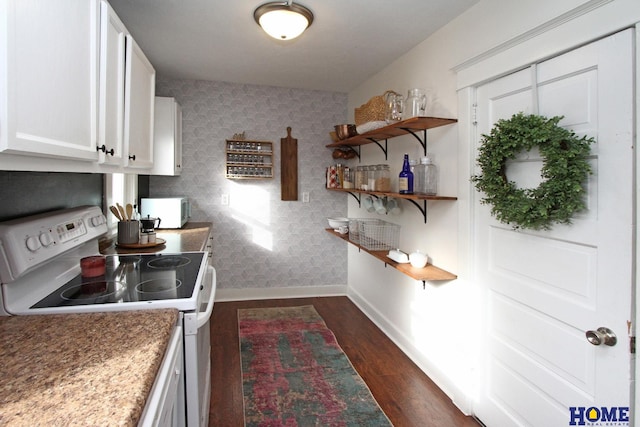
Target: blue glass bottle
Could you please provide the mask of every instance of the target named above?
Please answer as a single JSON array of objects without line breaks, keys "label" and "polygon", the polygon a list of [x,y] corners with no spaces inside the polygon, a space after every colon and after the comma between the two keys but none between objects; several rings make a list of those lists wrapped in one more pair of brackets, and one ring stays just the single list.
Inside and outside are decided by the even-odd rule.
[{"label": "blue glass bottle", "polygon": [[413,185],[414,177],[412,172],[411,172],[408,154],[404,154],[404,160],[402,170],[399,175],[399,194],[413,194]]}]

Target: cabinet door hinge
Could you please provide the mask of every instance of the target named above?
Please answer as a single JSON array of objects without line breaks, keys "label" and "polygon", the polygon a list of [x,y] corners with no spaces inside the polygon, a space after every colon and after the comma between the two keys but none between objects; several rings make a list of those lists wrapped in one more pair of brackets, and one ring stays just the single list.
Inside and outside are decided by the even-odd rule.
[{"label": "cabinet door hinge", "polygon": [[473,104],[471,114],[472,112],[472,123],[473,125],[477,125],[477,104]]},{"label": "cabinet door hinge", "polygon": [[629,349],[630,347],[630,352],[631,354],[635,354],[636,352],[636,347],[635,345],[636,341],[636,337],[634,336],[630,336],[629,338],[630,344]]}]

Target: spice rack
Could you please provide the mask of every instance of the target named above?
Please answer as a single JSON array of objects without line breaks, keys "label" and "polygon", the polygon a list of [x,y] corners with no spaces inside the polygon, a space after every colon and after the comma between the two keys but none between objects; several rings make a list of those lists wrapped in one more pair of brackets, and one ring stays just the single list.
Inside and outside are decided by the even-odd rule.
[{"label": "spice rack", "polygon": [[426,281],[445,281],[457,279],[457,276],[444,270],[429,264],[422,268],[417,268],[408,263],[399,263],[393,260],[388,257],[388,251],[377,251],[369,250],[360,245],[349,240],[348,234],[343,235],[336,232],[332,229],[329,228],[325,231],[357,247],[361,251],[366,252],[388,265],[408,276],[416,280],[422,281],[424,289]]},{"label": "spice rack", "polygon": [[225,175],[226,179],[268,179],[273,178],[273,143],[269,141],[249,140],[232,140],[226,140],[225,160],[226,158]]}]

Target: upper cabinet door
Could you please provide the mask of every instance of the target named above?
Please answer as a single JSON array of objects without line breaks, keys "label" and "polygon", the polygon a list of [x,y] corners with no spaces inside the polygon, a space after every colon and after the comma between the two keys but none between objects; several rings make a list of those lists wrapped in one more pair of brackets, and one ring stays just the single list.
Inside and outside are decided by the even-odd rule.
[{"label": "upper cabinet door", "polygon": [[0,97],[8,97],[0,102],[0,152],[91,161],[98,161],[97,142],[98,119],[99,9],[98,0],[79,1],[72,0],[43,1],[39,0],[5,0],[0,7],[0,61],[6,63],[6,75],[0,69]]},{"label": "upper cabinet door", "polygon": [[100,163],[123,165],[124,136],[124,108],[125,86],[125,40],[127,33],[127,29],[106,1],[101,1],[100,74],[100,93],[99,126],[98,140]]},{"label": "upper cabinet door", "polygon": [[150,169],[153,165],[153,139],[155,84],[155,70],[135,41],[131,36],[127,34],[126,39],[125,118],[124,130],[125,140],[125,166],[132,168],[143,168]]},{"label": "upper cabinet door", "polygon": [[154,133],[154,162],[153,169],[148,173],[151,175],[167,175],[176,176],[181,174],[182,168],[182,111],[180,105],[171,97],[155,97],[155,105],[154,116],[155,120]]}]

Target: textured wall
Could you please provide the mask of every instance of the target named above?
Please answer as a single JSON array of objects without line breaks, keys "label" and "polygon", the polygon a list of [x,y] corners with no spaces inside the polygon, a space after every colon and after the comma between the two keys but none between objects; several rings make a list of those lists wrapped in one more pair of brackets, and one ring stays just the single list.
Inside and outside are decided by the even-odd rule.
[{"label": "textured wall", "polygon": [[[212,221],[214,225],[214,264],[216,268],[219,288],[264,288],[341,285],[347,284],[347,245],[324,231],[327,216],[347,216],[347,195],[326,191],[324,187],[324,169],[332,162],[331,151],[325,147],[329,140],[328,132],[346,119],[347,94],[216,82],[159,79],[157,85],[157,96],[174,96],[183,108],[183,171],[180,177],[150,176],[149,186],[150,196],[188,196],[192,201],[192,221]],[[265,140],[274,142],[275,160],[274,178],[266,180],[227,180],[224,176],[224,158],[225,140],[244,130],[247,139]],[[292,136],[298,140],[299,201],[280,201],[280,139],[286,137],[288,126],[292,127]],[[229,194],[230,203],[227,207],[220,203],[222,194]],[[310,192],[310,203],[302,203],[302,192]]]}]

